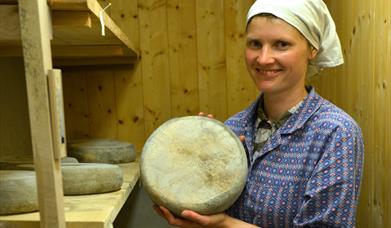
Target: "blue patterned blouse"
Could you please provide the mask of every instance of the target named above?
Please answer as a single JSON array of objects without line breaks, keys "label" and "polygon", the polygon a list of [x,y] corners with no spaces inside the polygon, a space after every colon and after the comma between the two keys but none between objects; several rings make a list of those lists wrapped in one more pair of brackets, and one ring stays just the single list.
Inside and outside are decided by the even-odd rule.
[{"label": "blue patterned blouse", "polygon": [[356,210],[361,182],[364,148],[361,130],[355,121],[346,113],[328,101],[319,96],[311,87],[310,92],[296,111],[277,131],[273,133],[258,153],[254,152],[255,124],[257,116],[257,106],[259,98],[248,108],[227,120],[225,124],[231,128],[238,136],[243,134],[246,138],[245,145],[247,153],[248,158],[249,171],[246,186],[241,195],[232,207],[227,210],[227,214],[244,221],[263,227],[354,227]]}]

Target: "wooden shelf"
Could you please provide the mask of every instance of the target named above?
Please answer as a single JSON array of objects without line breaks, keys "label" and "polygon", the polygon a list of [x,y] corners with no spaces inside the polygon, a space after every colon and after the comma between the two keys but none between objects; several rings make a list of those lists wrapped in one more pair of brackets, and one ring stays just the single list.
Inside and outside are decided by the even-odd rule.
[{"label": "wooden shelf", "polygon": [[[124,177],[124,181],[120,190],[114,192],[99,194],[75,196],[64,196],[64,203],[65,217],[67,228],[108,228],[112,227],[112,224],[118,213],[127,199],[139,178],[140,173],[139,170],[139,165],[136,161],[131,163],[119,164],[122,169]],[[39,212],[35,212],[33,213],[29,213],[5,216],[0,216],[0,227],[13,227],[24,228],[39,227]]]},{"label": "wooden shelf", "polygon": [[[53,38],[51,42],[53,61],[54,66],[82,65],[123,64],[133,64],[137,59],[138,53],[130,40],[103,10],[97,0],[49,0],[48,3],[51,10],[52,20],[52,34]],[[18,6],[16,0],[0,0],[0,56],[22,56],[21,40],[19,23]],[[102,36],[100,16],[101,11],[105,27],[105,36]]]}]

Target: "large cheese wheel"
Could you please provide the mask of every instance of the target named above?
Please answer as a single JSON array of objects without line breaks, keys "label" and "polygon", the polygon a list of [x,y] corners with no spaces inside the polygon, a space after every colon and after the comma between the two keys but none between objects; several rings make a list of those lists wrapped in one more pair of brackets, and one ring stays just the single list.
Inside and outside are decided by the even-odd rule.
[{"label": "large cheese wheel", "polygon": [[37,189],[36,182],[36,177],[35,172],[31,171],[13,170],[0,170],[0,215],[12,214],[30,212],[37,211],[38,209]]},{"label": "large cheese wheel", "polygon": [[63,185],[64,195],[79,195],[101,193],[115,191],[120,189],[123,181],[123,176],[122,171],[118,165],[107,164],[93,163],[62,163],[62,171]]},{"label": "large cheese wheel", "polygon": [[80,162],[85,163],[110,163],[114,164],[121,163],[126,163],[134,161],[136,156],[135,150],[132,144],[111,139],[87,139],[85,140],[76,140],[69,143],[68,148],[68,155],[75,158]]},{"label": "large cheese wheel", "polygon": [[204,117],[190,116],[169,120],[153,132],[146,142],[142,152],[140,164],[141,172],[141,183],[155,203],[166,207],[178,216],[185,209],[190,209],[202,214],[212,214],[224,211],[237,199],[244,187],[247,175],[247,160],[245,151],[242,144],[236,135],[227,127],[219,121]]}]

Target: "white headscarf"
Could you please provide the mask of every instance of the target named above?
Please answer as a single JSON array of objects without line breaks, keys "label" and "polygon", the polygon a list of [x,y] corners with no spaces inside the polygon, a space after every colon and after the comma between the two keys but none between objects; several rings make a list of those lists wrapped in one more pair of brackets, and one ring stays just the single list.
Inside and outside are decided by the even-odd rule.
[{"label": "white headscarf", "polygon": [[256,0],[249,10],[247,17],[247,24],[253,16],[262,13],[269,13],[285,21],[297,29],[318,51],[316,59],[310,62],[311,65],[316,67],[315,71],[319,71],[320,68],[327,67],[332,67],[340,65],[344,63],[340,42],[335,28],[335,24],[325,3],[321,0]]}]

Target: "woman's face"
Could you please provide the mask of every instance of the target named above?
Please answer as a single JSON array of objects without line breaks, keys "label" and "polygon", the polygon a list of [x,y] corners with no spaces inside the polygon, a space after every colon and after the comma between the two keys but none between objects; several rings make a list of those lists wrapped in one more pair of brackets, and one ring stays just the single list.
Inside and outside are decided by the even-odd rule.
[{"label": "woman's face", "polygon": [[266,94],[289,94],[296,91],[304,89],[307,66],[309,60],[315,57],[317,51],[312,51],[307,41],[301,33],[292,26],[280,19],[272,17],[256,16],[248,23],[247,32],[246,49],[245,54],[247,67],[254,82],[259,90]]}]

